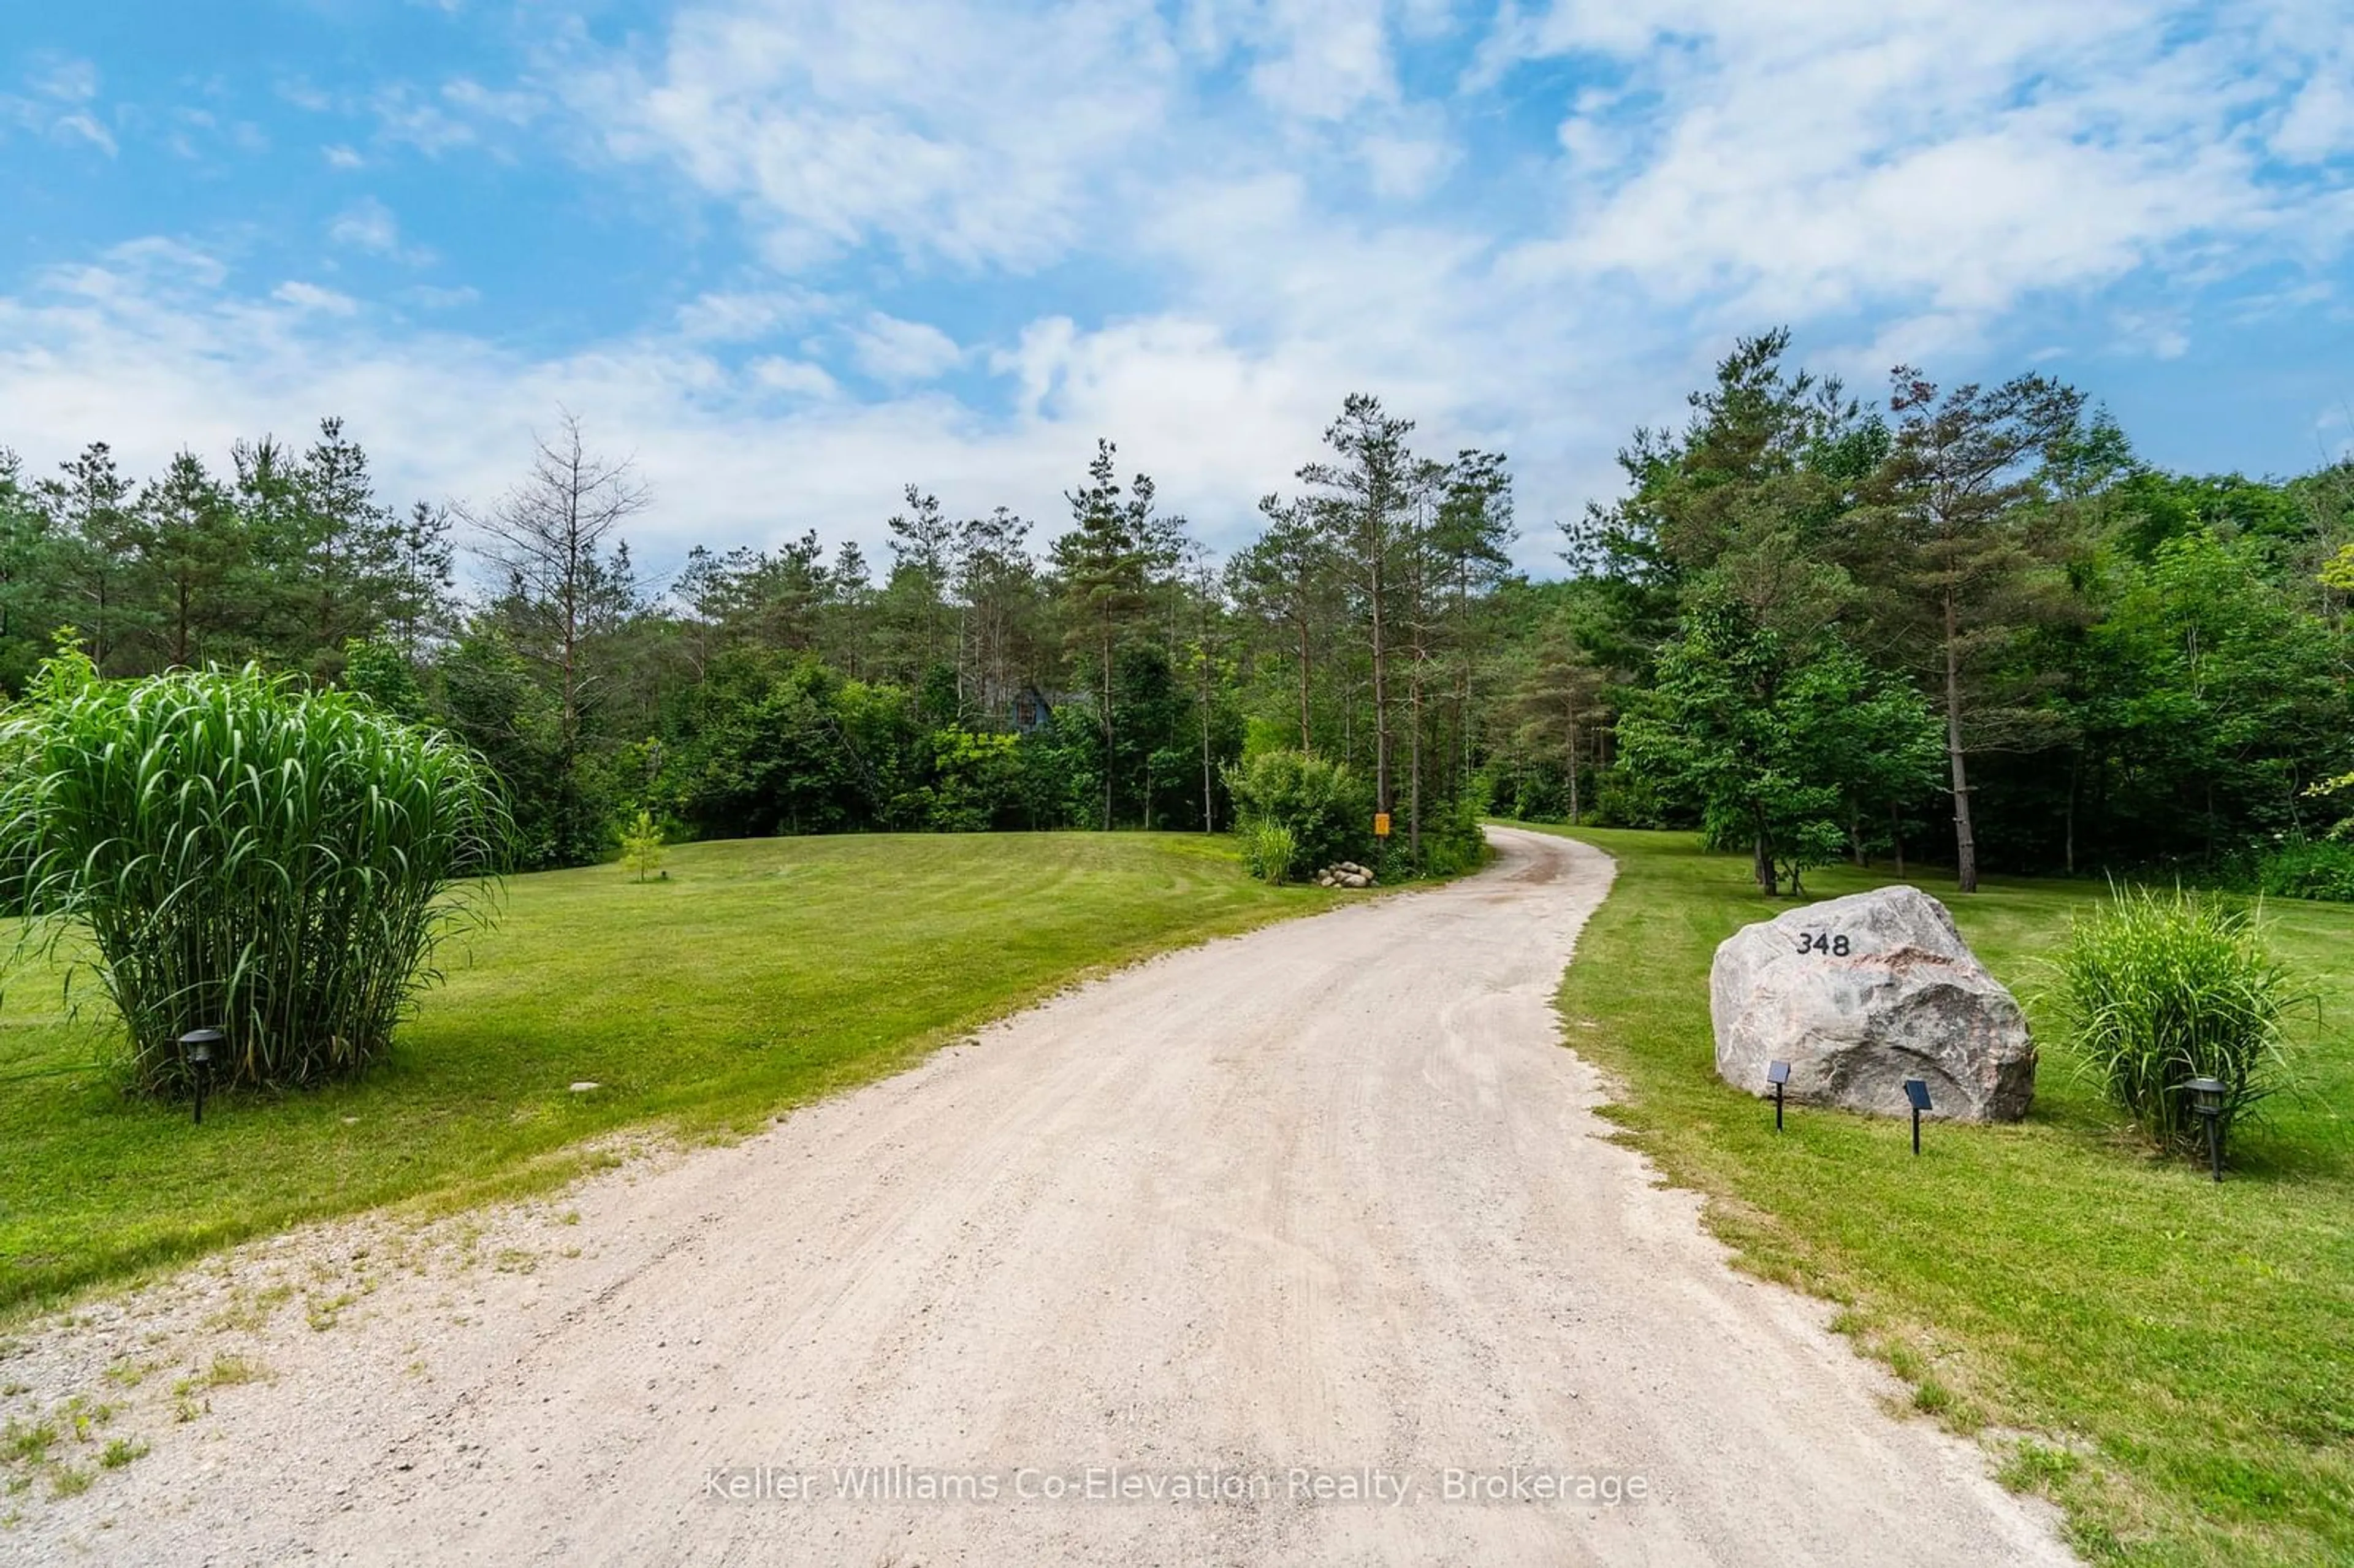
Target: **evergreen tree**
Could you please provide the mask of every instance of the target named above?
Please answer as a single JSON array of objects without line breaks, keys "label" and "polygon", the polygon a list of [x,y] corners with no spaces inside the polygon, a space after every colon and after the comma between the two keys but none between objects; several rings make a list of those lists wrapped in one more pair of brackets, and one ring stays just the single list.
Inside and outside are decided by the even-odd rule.
[{"label": "evergreen tree", "polygon": [[1370,666],[1376,811],[1390,812],[1393,805],[1390,670],[1394,639],[1397,556],[1419,503],[1431,482],[1430,467],[1415,457],[1406,443],[1415,423],[1388,415],[1376,397],[1352,393],[1323,438],[1333,457],[1303,466],[1297,476],[1310,491],[1302,504],[1338,564],[1364,624]]},{"label": "evergreen tree", "polygon": [[1166,567],[1166,532],[1154,522],[1154,482],[1140,473],[1124,492],[1116,474],[1116,447],[1100,439],[1084,485],[1067,494],[1074,525],[1053,543],[1053,558],[1069,620],[1066,641],[1076,650],[1083,650],[1093,665],[1102,762],[1102,827],[1108,832],[1115,825],[1115,762],[1118,757],[1117,686],[1119,655],[1150,604],[1153,573]]},{"label": "evergreen tree", "polygon": [[39,493],[58,547],[54,557],[91,659],[101,675],[130,673],[140,639],[151,619],[139,600],[134,577],[144,530],[133,503],[133,485],[120,474],[109,444],[94,440],[78,457],[59,465],[63,477],[44,482]]},{"label": "evergreen tree", "polygon": [[246,530],[226,487],[216,482],[197,457],[185,450],[175,456],[163,476],[143,487],[139,501],[144,586],[157,603],[151,631],[156,645],[152,665],[194,667],[213,661],[231,663],[251,650],[249,628],[258,622],[260,581],[253,568]]},{"label": "evergreen tree", "polygon": [[1944,711],[1960,890],[1972,893],[1978,884],[1978,832],[1972,810],[1971,757],[1983,751],[2032,749],[2056,739],[2058,715],[2036,699],[2044,683],[2016,658],[2026,630],[2069,613],[2067,585],[2056,566],[2067,542],[2058,532],[2065,513],[2036,504],[2045,496],[2037,470],[2057,445],[2076,433],[2084,396],[2041,375],[2022,376],[1993,388],[1967,384],[1944,394],[1917,371],[1902,366],[1892,375],[1894,442],[1878,474],[1869,572],[1880,592],[1882,620],[1895,645],[1910,651]]}]

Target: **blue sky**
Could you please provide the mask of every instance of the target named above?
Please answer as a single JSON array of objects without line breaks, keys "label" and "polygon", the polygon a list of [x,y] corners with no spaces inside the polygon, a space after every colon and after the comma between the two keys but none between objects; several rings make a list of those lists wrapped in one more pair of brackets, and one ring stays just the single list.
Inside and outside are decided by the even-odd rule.
[{"label": "blue sky", "polygon": [[11,3],[0,60],[0,440],[39,468],[104,438],[136,469],[340,413],[374,455],[389,498],[493,499],[562,405],[602,448],[634,454],[658,501],[636,544],[658,566],[695,542],[765,544],[808,527],[872,546],[909,480],[961,514],[1008,503],[1052,528],[1098,433],[1218,546],[1247,537],[1256,496],[1285,484],[1348,389],[1369,388],[1418,420],[1430,450],[1500,445],[1520,472],[1523,563],[1551,570],[1554,520],[1616,489],[1611,454],[1635,424],[1669,419],[1734,335],[1787,322],[1803,359],[1873,392],[1900,358],[1950,382],[2043,368],[2109,403],[2150,460],[2187,469],[2293,472],[2347,450],[2353,363],[2354,48],[2338,0],[2187,5],[2141,0],[1616,1],[1073,0],[1058,5],[696,0],[673,5],[442,0],[94,0],[74,6]]}]

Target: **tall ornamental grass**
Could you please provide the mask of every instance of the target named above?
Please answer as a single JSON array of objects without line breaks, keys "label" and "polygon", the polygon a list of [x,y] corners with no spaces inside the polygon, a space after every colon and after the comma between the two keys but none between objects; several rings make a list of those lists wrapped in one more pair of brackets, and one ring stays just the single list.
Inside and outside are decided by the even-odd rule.
[{"label": "tall ornamental grass", "polygon": [[1297,856],[1297,842],[1290,829],[1278,821],[1261,820],[1243,829],[1247,865],[1252,874],[1267,883],[1281,885],[1291,877]]},{"label": "tall ornamental grass", "polygon": [[78,654],[52,661],[33,694],[0,717],[0,867],[27,916],[27,941],[51,944],[70,929],[88,931],[100,976],[128,1032],[133,1085],[146,1092],[173,1095],[190,1087],[177,1038],[199,1027],[227,1032],[226,1063],[216,1054],[216,1084],[295,1086],[355,1075],[382,1054],[414,995],[440,976],[430,966],[440,938],[488,917],[488,883],[508,828],[489,769],[463,747],[387,716],[359,697],[259,673],[181,672],[138,681],[100,681]]},{"label": "tall ornamental grass", "polygon": [[2187,1083],[2208,1076],[2225,1084],[2224,1123],[2278,1088],[2285,1077],[2285,1023],[2289,1014],[2315,1001],[2267,951],[2257,914],[2211,897],[2133,888],[2115,891],[2109,902],[2073,922],[2069,941],[2052,965],[2058,980],[2052,997],[2081,1060],[2111,1098],[2155,1141],[2197,1147],[2204,1136]]}]

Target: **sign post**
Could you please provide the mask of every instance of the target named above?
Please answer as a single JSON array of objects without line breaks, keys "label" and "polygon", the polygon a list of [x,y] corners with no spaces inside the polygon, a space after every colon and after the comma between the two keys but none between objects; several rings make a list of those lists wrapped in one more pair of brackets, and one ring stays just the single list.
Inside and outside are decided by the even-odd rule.
[{"label": "sign post", "polygon": [[1373,818],[1373,832],[1376,838],[1385,839],[1391,835],[1392,828],[1392,820],[1390,812],[1376,812]]}]

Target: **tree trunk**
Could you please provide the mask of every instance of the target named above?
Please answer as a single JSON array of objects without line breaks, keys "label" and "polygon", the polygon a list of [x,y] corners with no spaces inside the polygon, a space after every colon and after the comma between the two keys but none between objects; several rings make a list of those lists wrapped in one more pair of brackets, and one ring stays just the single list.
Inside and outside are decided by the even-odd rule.
[{"label": "tree trunk", "polygon": [[1300,750],[1304,755],[1312,753],[1310,717],[1311,647],[1310,627],[1304,614],[1299,621],[1299,686],[1300,738]]},{"label": "tree trunk", "polygon": [[1410,737],[1410,781],[1408,815],[1410,863],[1418,872],[1422,865],[1421,817],[1423,729],[1423,684],[1422,667],[1418,650],[1410,685],[1410,705],[1413,726]]},{"label": "tree trunk", "polygon": [[1900,878],[1905,875],[1904,853],[1900,809],[1893,800],[1889,808],[1892,831],[1892,838],[1895,874]]},{"label": "tree trunk", "polygon": [[1755,832],[1754,855],[1755,863],[1755,877],[1766,896],[1770,898],[1778,895],[1777,879],[1766,833],[1761,822]]},{"label": "tree trunk", "polygon": [[[953,655],[957,708],[956,722],[962,725],[968,711],[968,693],[965,652],[968,626],[966,607],[960,602],[957,609]],[[976,648],[974,662],[978,679],[979,652]]]},{"label": "tree trunk", "polygon": [[1211,720],[1208,703],[1204,700],[1202,710],[1202,740],[1204,829],[1204,834],[1214,832]]},{"label": "tree trunk", "polygon": [[1944,599],[1945,628],[1946,698],[1949,754],[1956,841],[1957,891],[1967,894],[1978,891],[1978,872],[1962,729],[1962,701],[1959,678],[1958,617],[1955,598],[1949,591]]},{"label": "tree trunk", "polygon": [[1471,693],[1471,652],[1469,613],[1468,568],[1458,558],[1456,580],[1455,636],[1457,642],[1457,673],[1454,724],[1456,747],[1452,770],[1453,793],[1459,799],[1468,786],[1471,770],[1469,721]]},{"label": "tree trunk", "polygon": [[1391,756],[1386,704],[1386,650],[1384,639],[1383,583],[1376,538],[1371,570],[1371,631],[1373,697],[1375,735],[1376,810],[1388,813],[1392,805]]},{"label": "tree trunk", "polygon": [[102,568],[96,583],[95,605],[97,612],[92,635],[93,664],[101,675],[105,675],[111,648],[108,637],[108,601],[107,580]]},{"label": "tree trunk", "polygon": [[1108,832],[1113,830],[1114,800],[1114,740],[1112,662],[1113,632],[1109,613],[1107,609],[1102,648],[1103,697],[1101,726],[1103,737],[1104,807],[1103,831]]},{"label": "tree trunk", "polygon": [[2064,842],[2064,866],[2067,874],[2073,875],[2075,871],[2075,834],[2077,801],[2082,764],[2082,753],[2080,749],[2073,754],[2069,788],[2066,803]]},{"label": "tree trunk", "polygon": [[1212,705],[1214,695],[1216,672],[1213,663],[1209,631],[1210,615],[1205,604],[1202,622],[1202,638],[1199,666],[1201,678],[1198,701],[1201,723],[1204,831],[1206,835],[1215,832],[1214,813]]},{"label": "tree trunk", "polygon": [[1570,818],[1573,828],[1581,825],[1580,773],[1581,728],[1574,716],[1569,722],[1568,774]]}]

